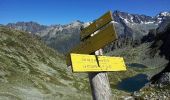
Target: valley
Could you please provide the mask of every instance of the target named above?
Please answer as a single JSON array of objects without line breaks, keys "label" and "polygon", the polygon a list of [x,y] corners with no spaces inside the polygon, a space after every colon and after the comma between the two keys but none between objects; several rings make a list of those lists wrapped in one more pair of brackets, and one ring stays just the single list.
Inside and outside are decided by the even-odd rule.
[{"label": "valley", "polygon": [[[72,73],[72,69],[66,66],[65,57],[69,50],[80,42],[80,28],[88,25],[92,22],[82,22],[78,20],[66,25],[41,25],[35,22],[26,22],[8,23],[10,24],[0,26],[0,70],[0,98],[10,100],[12,99],[17,100],[43,100],[41,99],[50,100],[58,99],[67,100],[87,100],[92,99],[91,94],[88,77],[86,73]],[[111,56],[123,56],[127,67],[127,72],[108,72],[109,76],[109,79],[113,95],[113,98],[118,99],[134,98],[139,99],[149,99],[148,95],[154,93],[156,99],[162,99],[166,94],[165,100],[169,98],[170,95],[167,95],[170,91],[168,89],[159,87],[160,83],[162,87],[163,81],[169,82],[168,78],[160,81],[162,74],[167,73],[169,74],[169,57],[167,52],[169,51],[168,47],[170,42],[168,41],[169,37],[168,32],[169,32],[170,14],[169,12],[162,12],[154,17],[146,16],[147,15],[130,14],[125,12],[115,11],[113,14],[114,21],[111,22],[115,24],[116,31],[119,37],[117,41],[110,44],[104,48],[104,55]],[[159,89],[167,92],[161,97],[157,96],[160,94]],[[153,79],[153,76],[161,72],[160,76]],[[155,82],[151,88],[149,84]],[[155,89],[154,85],[158,85]],[[158,91],[157,94],[153,91]],[[166,87],[170,86],[166,84]]]}]

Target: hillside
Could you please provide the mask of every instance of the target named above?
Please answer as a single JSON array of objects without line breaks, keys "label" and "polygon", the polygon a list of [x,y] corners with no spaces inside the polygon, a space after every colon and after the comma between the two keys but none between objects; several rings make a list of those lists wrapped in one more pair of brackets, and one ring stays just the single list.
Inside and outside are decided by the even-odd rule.
[{"label": "hillside", "polygon": [[[36,37],[24,32],[11,29],[3,27],[0,27],[0,36],[1,34],[0,41],[0,69],[1,67],[0,74],[0,98],[4,99],[25,100],[29,99],[36,100],[42,100],[42,98],[46,100],[52,100],[56,99],[67,100],[87,100],[91,99],[91,95],[90,90],[88,79],[86,74],[80,73],[72,73],[70,68],[67,68],[63,56],[52,49],[51,49],[44,44],[39,37]],[[128,70],[125,72],[113,72],[109,73],[109,77],[111,88],[112,88],[113,98],[117,98],[117,99],[129,97],[131,92],[138,90],[145,85],[146,76],[144,79],[144,83],[136,87],[126,88],[129,86],[124,86],[124,80],[127,84],[126,79],[130,79],[134,77],[132,83],[135,79],[137,83],[141,81],[137,81],[135,77],[141,74],[146,74],[147,71],[150,72],[151,68],[137,68],[139,64],[133,65],[134,60],[132,55],[135,57],[141,57],[142,52],[138,53],[136,50],[144,50],[148,47],[144,45],[137,48],[127,48],[128,51],[125,55],[124,50],[117,50],[108,54],[111,55],[119,54],[119,56],[123,56],[127,62],[128,66]],[[132,59],[127,58],[129,53],[131,55]],[[128,81],[129,85],[132,85],[131,81]],[[134,54],[131,54],[132,51],[136,51]],[[134,68],[129,65],[132,64]]]},{"label": "hillside", "polygon": [[[87,74],[79,73],[72,73],[70,68],[66,66],[63,55],[59,54],[58,52],[51,49],[44,44],[39,37],[36,37],[24,32],[11,29],[4,27],[0,27],[0,66],[1,70],[0,71],[0,98],[10,100],[43,100],[41,99],[49,100],[53,100],[57,99],[64,100],[87,100],[91,99],[91,95],[90,90]],[[128,71],[124,72],[115,72],[109,73],[109,77],[111,88],[112,88],[113,98],[125,98],[126,96],[130,96],[129,89],[126,90],[126,87],[120,85],[124,79],[133,77],[144,72],[144,70],[142,69],[128,67]],[[141,86],[139,87],[130,88],[130,92],[137,90],[145,84],[141,84]]]},{"label": "hillside", "polygon": [[[169,53],[170,49],[169,45],[170,45],[170,26],[170,19],[168,18],[165,22],[161,24],[157,30],[155,39],[154,40],[150,47],[150,53],[151,58],[156,58],[154,57],[159,56],[165,59],[167,63],[162,62],[160,60],[156,61],[160,64],[162,64],[164,63],[164,66],[160,66],[159,72],[158,72],[155,74],[150,78],[150,82],[149,86],[147,86],[143,88],[138,92],[134,94],[140,98],[154,99],[154,100],[158,99],[159,100],[169,100],[170,96],[170,61],[170,57]],[[159,66],[158,64],[157,66]]]},{"label": "hillside", "polygon": [[68,69],[66,65],[62,55],[46,46],[41,40],[40,38],[31,36],[30,34],[24,32],[11,29],[3,27],[0,27],[0,99],[3,100],[43,100],[41,99],[50,100],[58,99],[71,100],[75,100],[84,99],[86,100],[92,98],[89,94],[89,87],[87,83],[87,78],[78,76],[78,78],[76,74],[73,75],[70,69]]},{"label": "hillside", "polygon": [[[166,19],[166,23],[162,23],[161,27],[157,29],[158,32],[156,38],[155,36],[155,40],[151,47],[152,52],[151,50],[151,52],[152,56],[156,56],[154,55],[159,52],[160,57],[161,56],[164,56],[169,62],[170,60],[170,53],[169,55],[170,49],[170,33],[169,35],[170,31],[170,17],[167,21]],[[170,84],[170,63],[168,63],[165,68],[164,70],[163,70],[158,74],[153,77],[152,78],[152,82],[154,83],[166,85],[166,84]],[[163,27],[165,28],[162,28]]]},{"label": "hillside", "polygon": [[69,24],[63,25],[57,24],[59,25],[51,25],[49,26],[41,25],[35,22],[24,22],[10,23],[6,25],[8,27],[14,29],[25,31],[30,33],[31,34],[39,36],[44,40],[47,45],[55,49],[61,53],[65,53],[69,51],[67,50],[71,50],[69,49],[74,46],[80,42],[79,35],[79,30],[82,24],[83,26],[84,24],[84,23],[79,21],[75,21]]}]

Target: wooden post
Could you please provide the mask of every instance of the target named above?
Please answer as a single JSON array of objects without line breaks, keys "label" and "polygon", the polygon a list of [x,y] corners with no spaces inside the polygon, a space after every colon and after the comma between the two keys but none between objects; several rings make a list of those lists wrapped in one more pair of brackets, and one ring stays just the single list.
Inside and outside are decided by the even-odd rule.
[{"label": "wooden post", "polygon": [[[99,72],[97,73],[88,73],[89,77],[89,81],[90,81],[91,88],[93,99],[94,100],[112,100],[112,94],[109,82],[108,76],[106,72]],[[99,51],[98,49],[95,53],[95,55],[103,55],[102,50],[101,48]]]},{"label": "wooden post", "polygon": [[[122,70],[126,70],[123,60],[119,58],[120,59],[119,62],[121,63],[117,64],[118,59],[117,61],[115,58],[115,61],[113,59],[108,61],[110,61],[111,62],[105,62],[105,63],[101,61],[99,65],[99,63],[98,58],[102,58],[96,56],[95,58],[94,55],[103,55],[102,49],[98,50],[98,49],[103,47],[107,45],[109,43],[116,40],[117,39],[117,35],[113,24],[109,24],[113,19],[112,13],[110,10],[109,12],[105,14],[91,24],[85,28],[81,28],[80,37],[82,43],[81,43],[76,47],[69,52],[80,54],[91,54],[94,51],[93,56],[90,56],[88,55],[89,58],[91,57],[94,59],[90,62],[88,58],[87,62],[85,59],[83,62],[83,59],[76,59],[76,58],[77,57],[72,55],[72,60],[74,60],[75,59],[75,62],[72,61],[72,65],[75,65],[77,69],[80,68],[79,71],[82,72],[88,72],[91,88],[93,99],[94,100],[112,100],[112,95],[110,86],[108,76],[106,72],[99,72],[102,71],[108,71],[110,70],[106,70],[108,67],[104,65],[109,65],[109,67],[109,69],[112,64],[111,61],[116,62],[116,65],[119,65],[120,69],[111,70],[113,71]],[[68,66],[71,65],[70,54],[67,57],[67,64]],[[81,67],[79,67],[79,63],[81,63]],[[106,68],[102,70],[102,67],[104,67]],[[75,71],[76,73],[76,71],[73,67],[73,71]],[[90,71],[94,71],[95,72],[90,72]],[[96,57],[96,61],[95,63],[95,59]],[[84,69],[86,68],[89,70]],[[97,61],[98,65],[96,63]],[[89,65],[88,64],[85,63],[89,63]],[[89,66],[87,67],[86,65],[87,65]],[[92,69],[89,68],[91,67]]]},{"label": "wooden post", "polygon": [[[98,49],[103,47],[107,45],[109,43],[116,40],[117,39],[117,35],[113,24],[109,24],[113,19],[112,13],[113,12],[109,11],[91,24],[85,28],[81,28],[80,37],[82,43],[81,43],[76,47],[69,52],[80,54],[90,54],[94,51],[93,55],[103,55],[102,49],[98,50]],[[86,65],[86,63],[90,63],[89,64],[92,68],[95,64],[95,69],[90,69],[90,70],[87,68],[86,72],[90,72],[88,74],[92,92],[93,100],[112,100],[112,95],[110,86],[108,76],[106,72],[99,72],[102,71],[108,71],[110,70],[106,70],[108,67],[104,65],[107,65],[107,62],[103,64],[101,62],[99,65],[98,57],[90,56],[88,55],[89,59],[91,57],[93,58],[92,62],[86,62],[86,60],[80,59],[76,59],[76,58],[77,57],[72,54],[72,60],[74,60],[75,59],[75,62],[72,61],[72,65],[74,65],[78,68],[76,69],[80,68],[79,71],[81,72],[85,72]],[[119,60],[120,64],[120,70],[126,70],[124,63],[121,58],[121,60]],[[68,67],[70,64],[71,66],[71,59],[70,54],[69,54],[66,59]],[[102,66],[101,68],[100,65],[107,68],[102,70]],[[98,64],[96,66],[95,57]],[[110,61],[109,65],[110,67],[112,64]],[[81,68],[79,67],[79,63],[81,63]],[[82,63],[81,60],[85,63],[84,65]],[[117,71],[118,69],[114,70],[111,71]],[[117,60],[116,60],[112,62],[117,62]],[[91,73],[90,71],[95,71]],[[75,71],[73,67],[73,71]],[[113,60],[109,60],[111,61]],[[91,63],[92,65],[90,65]],[[97,52],[94,52],[95,51]],[[116,64],[117,66],[117,63]],[[74,59],[73,58],[74,57]]]}]

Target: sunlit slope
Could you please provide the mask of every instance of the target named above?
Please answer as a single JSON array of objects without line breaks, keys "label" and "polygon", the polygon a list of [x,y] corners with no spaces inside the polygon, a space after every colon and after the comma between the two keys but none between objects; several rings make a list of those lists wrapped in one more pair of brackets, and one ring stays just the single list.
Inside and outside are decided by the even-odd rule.
[{"label": "sunlit slope", "polygon": [[41,99],[48,100],[67,99],[79,100],[86,99],[86,100],[91,98],[91,95],[89,95],[89,88],[87,80],[89,78],[81,78],[74,75],[70,72],[71,70],[66,68],[67,67],[64,60],[62,55],[61,55],[55,51],[49,48],[37,37],[32,36],[29,34],[24,32],[18,31],[3,27],[0,27],[0,99],[4,100],[8,99],[11,100],[43,100]]}]

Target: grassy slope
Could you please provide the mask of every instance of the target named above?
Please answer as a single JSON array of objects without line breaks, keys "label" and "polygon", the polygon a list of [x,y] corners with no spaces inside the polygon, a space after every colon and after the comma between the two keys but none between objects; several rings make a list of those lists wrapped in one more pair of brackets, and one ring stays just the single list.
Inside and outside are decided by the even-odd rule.
[{"label": "grassy slope", "polygon": [[[134,64],[134,67],[138,67],[138,65],[141,66],[141,65],[147,68],[146,73],[150,74],[150,76],[151,76],[156,73],[157,73],[158,69],[159,71],[165,67],[168,62],[165,58],[166,57],[163,57],[159,56],[159,52],[153,57],[150,56],[150,45],[153,43],[144,43],[139,46],[135,48],[129,47],[127,47],[123,49],[118,49],[112,52],[107,53],[106,55],[116,56],[120,56],[125,58],[124,59],[127,65],[132,64],[132,67]],[[149,73],[149,71],[152,71],[152,72],[153,73]],[[153,71],[154,69],[156,72]]]},{"label": "grassy slope", "polygon": [[58,98],[63,99],[74,99],[72,100],[79,99],[89,99],[91,98],[89,94],[89,88],[87,78],[82,78],[76,76],[78,75],[73,75],[67,67],[63,58],[63,56],[48,47],[42,43],[40,39],[33,37],[28,34],[24,32],[14,30],[2,27],[0,27],[0,98],[3,99],[16,99],[21,100],[19,99],[37,100],[48,99],[48,100],[52,99],[53,100]]}]

